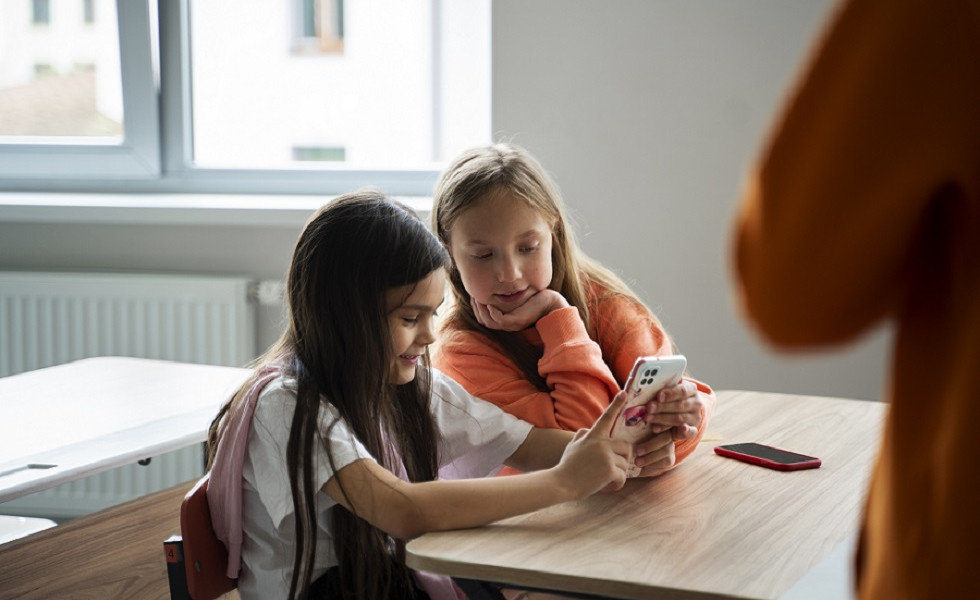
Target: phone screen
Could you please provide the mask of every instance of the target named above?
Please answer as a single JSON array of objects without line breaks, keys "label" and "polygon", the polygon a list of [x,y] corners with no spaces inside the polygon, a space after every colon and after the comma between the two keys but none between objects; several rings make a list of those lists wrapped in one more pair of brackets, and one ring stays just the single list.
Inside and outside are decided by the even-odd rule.
[{"label": "phone screen", "polygon": [[723,446],[726,448],[737,453],[755,456],[781,464],[791,464],[812,461],[814,457],[795,453],[755,443],[741,443]]}]

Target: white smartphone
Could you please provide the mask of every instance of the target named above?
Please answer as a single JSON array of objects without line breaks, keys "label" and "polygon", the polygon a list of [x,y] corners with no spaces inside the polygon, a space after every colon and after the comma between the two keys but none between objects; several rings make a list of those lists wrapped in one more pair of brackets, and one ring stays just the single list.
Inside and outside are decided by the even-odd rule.
[{"label": "white smartphone", "polygon": [[646,405],[662,389],[680,382],[687,365],[686,357],[682,355],[671,355],[667,356],[640,356],[635,362],[624,388],[627,395],[627,401],[614,423],[609,435],[617,439],[624,439],[633,443],[638,442],[649,435],[649,427],[644,418],[646,414]]}]

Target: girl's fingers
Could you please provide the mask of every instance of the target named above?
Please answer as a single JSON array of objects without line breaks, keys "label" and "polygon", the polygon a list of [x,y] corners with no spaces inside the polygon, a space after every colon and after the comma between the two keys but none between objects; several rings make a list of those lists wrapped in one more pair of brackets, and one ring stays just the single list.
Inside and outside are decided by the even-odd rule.
[{"label": "girl's fingers", "polygon": [[485,327],[493,329],[500,329],[500,325],[494,317],[492,313],[492,306],[482,304],[472,298],[470,300],[474,313],[474,314],[478,322]]},{"label": "girl's fingers", "polygon": [[549,290],[550,294],[546,293],[536,292],[522,305],[507,313],[492,305],[479,303],[471,297],[470,302],[478,322],[488,328],[505,331],[520,331],[532,326],[543,316],[551,311],[552,300],[556,297],[560,300],[557,304],[568,304],[560,295]]},{"label": "girl's fingers", "polygon": [[519,331],[525,329],[534,323],[537,319],[529,319],[525,310],[521,307],[510,313],[504,313],[499,308],[492,306],[488,306],[491,316],[497,324],[497,328],[507,331]]},{"label": "girl's fingers", "polygon": [[676,441],[691,439],[697,436],[698,428],[691,425],[685,425],[676,427],[670,429],[673,439]]},{"label": "girl's fingers", "polygon": [[626,470],[625,469],[621,471],[617,471],[616,476],[614,480],[608,484],[607,489],[614,492],[622,489],[625,485],[627,478]]},{"label": "girl's fingers", "polygon": [[607,437],[610,435],[613,426],[622,409],[626,402],[627,397],[626,393],[621,391],[616,395],[611,403],[604,409],[603,413],[599,416],[590,430],[590,434],[594,436],[601,435]]},{"label": "girl's fingers", "polygon": [[651,419],[647,419],[647,422],[654,433],[660,433],[660,432],[674,427],[691,426],[697,426],[700,422],[700,415],[696,413],[684,413],[682,414],[664,414],[656,415]]},{"label": "girl's fingers", "polygon": [[[684,382],[661,391],[655,400],[647,403],[645,421],[652,424],[654,431],[659,432],[670,427],[691,426],[697,427],[700,423],[705,404],[702,397],[698,394],[696,386],[690,382]],[[660,399],[665,397],[669,399],[666,402]]]},{"label": "girl's fingers", "polygon": [[665,432],[656,436],[649,441],[637,446],[637,454],[633,463],[643,471],[640,475],[649,476],[656,474],[673,466],[675,462],[675,449],[670,432]]},{"label": "girl's fingers", "polygon": [[492,320],[497,328],[501,328],[504,327],[504,323],[505,317],[504,313],[496,307],[491,305],[487,305],[486,307],[489,316]]},{"label": "girl's fingers", "polygon": [[675,385],[666,387],[659,392],[656,397],[656,401],[665,404],[685,401],[693,398],[697,398],[697,386],[692,382],[687,380],[683,380]]},{"label": "girl's fingers", "polygon": [[662,451],[669,446],[673,447],[673,441],[670,432],[662,432],[654,435],[648,439],[635,445],[637,456],[641,456]]},{"label": "girl's fingers", "polygon": [[516,331],[521,328],[513,326],[510,322],[512,319],[507,315],[492,305],[486,305],[478,302],[472,297],[470,301],[473,309],[474,315],[479,323],[485,327],[492,329],[507,331]]},{"label": "girl's fingers", "polygon": [[701,412],[701,404],[693,402],[691,403],[678,403],[675,405],[665,405],[655,402],[646,404],[646,412],[645,416],[647,421],[659,421],[676,416],[693,416],[697,419]]}]

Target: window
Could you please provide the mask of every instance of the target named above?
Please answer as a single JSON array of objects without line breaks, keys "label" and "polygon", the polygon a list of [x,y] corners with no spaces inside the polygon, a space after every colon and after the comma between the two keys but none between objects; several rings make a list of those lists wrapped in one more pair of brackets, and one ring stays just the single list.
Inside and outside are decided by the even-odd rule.
[{"label": "window", "polygon": [[[85,26],[82,2],[32,3],[31,9],[37,17],[39,6],[64,11],[47,14],[56,27],[17,29],[8,25],[10,35],[0,36],[0,187],[11,189],[50,189],[76,178],[87,181],[158,176],[160,147],[151,38],[151,13],[146,2],[119,2],[118,13],[112,0],[102,0],[101,23]],[[26,2],[0,2],[0,23],[21,23]]]},{"label": "window", "polygon": [[[57,34],[48,27],[19,31],[9,42],[0,41],[0,56],[4,56],[0,70],[0,136],[14,137],[24,141],[34,138],[45,138],[49,142],[66,142],[65,138],[82,138],[97,139],[109,143],[118,143],[123,133],[122,96],[117,27],[114,18],[97,29],[86,25],[87,9],[91,1],[79,5],[86,10],[76,15],[66,12],[59,13]],[[50,23],[50,3],[36,0],[32,4],[34,22]],[[74,9],[70,3],[55,4],[58,9]],[[11,8],[9,1],[0,11]]]},{"label": "window", "polygon": [[32,22],[36,25],[46,25],[50,24],[50,0],[32,0]]},{"label": "window", "polygon": [[343,49],[344,25],[344,0],[298,0],[297,12],[298,18],[294,51],[298,53],[341,53]]},{"label": "window", "polygon": [[[59,191],[128,191],[262,193],[342,193],[364,185],[376,185],[395,195],[428,195],[444,162],[468,146],[490,142],[490,0],[289,0],[271,3],[266,0],[80,0],[50,4],[56,28],[27,28],[13,36],[0,36],[0,189]],[[33,115],[34,129],[22,126],[29,120],[8,117],[13,95],[31,93],[53,99],[56,95],[44,86],[68,78],[81,90],[77,123],[45,113]],[[0,1],[0,22],[15,22],[18,11],[37,11],[38,3]],[[58,53],[68,39],[79,39],[77,51]],[[33,56],[19,50],[32,47]],[[40,104],[27,103],[36,112]]]}]

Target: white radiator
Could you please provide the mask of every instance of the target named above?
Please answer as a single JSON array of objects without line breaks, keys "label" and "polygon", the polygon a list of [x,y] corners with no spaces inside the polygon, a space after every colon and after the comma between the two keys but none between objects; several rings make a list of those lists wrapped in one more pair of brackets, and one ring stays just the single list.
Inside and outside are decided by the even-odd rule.
[{"label": "white radiator", "polygon": [[[253,283],[243,277],[102,273],[0,272],[0,377],[94,356],[129,356],[228,366],[243,366],[254,357],[256,349],[256,324],[255,303],[250,299]],[[83,515],[199,476],[203,471],[203,448],[195,446],[153,458],[148,465],[131,465],[0,504],[0,513],[63,519]]]}]

